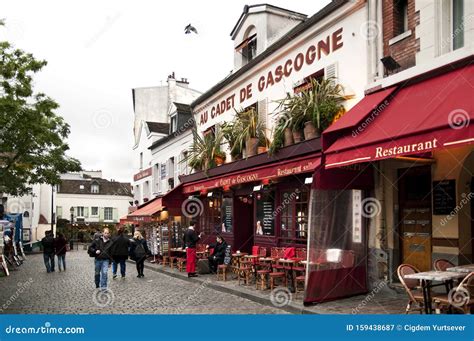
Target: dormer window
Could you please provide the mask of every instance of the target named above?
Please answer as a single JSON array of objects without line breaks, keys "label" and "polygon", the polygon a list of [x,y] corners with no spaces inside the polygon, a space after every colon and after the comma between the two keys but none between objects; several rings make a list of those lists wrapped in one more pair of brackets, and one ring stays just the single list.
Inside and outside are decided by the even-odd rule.
[{"label": "dormer window", "polygon": [[245,62],[247,63],[254,59],[256,57],[257,53],[257,40],[256,35],[254,35],[248,39],[246,43],[246,46],[242,48],[242,54]]},{"label": "dormer window", "polygon": [[172,116],[171,116],[170,125],[171,131],[170,133],[172,134],[176,132],[177,130],[177,114],[176,114]]},{"label": "dormer window", "polygon": [[100,193],[99,192],[99,185],[97,183],[93,183],[91,186],[91,193],[96,194]]}]

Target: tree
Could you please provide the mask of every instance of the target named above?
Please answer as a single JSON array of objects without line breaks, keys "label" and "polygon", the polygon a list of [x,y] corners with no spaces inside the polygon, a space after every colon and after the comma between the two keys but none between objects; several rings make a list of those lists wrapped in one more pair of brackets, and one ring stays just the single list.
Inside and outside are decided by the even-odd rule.
[{"label": "tree", "polygon": [[[14,48],[8,41],[2,41],[0,45],[0,191],[13,195],[23,195],[31,192],[33,184],[44,183],[53,185],[60,183],[60,173],[77,171],[81,170],[80,162],[76,159],[67,156],[66,152],[69,148],[66,140],[70,132],[70,127],[63,119],[54,112],[60,107],[54,100],[42,93],[33,93],[33,76],[47,64],[45,60],[36,60],[32,54]],[[4,21],[0,19],[0,28],[4,25]]]}]

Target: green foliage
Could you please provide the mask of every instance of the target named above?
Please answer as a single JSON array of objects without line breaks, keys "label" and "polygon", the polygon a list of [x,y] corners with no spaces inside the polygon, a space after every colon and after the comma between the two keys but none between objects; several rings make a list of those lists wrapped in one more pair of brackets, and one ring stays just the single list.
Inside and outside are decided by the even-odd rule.
[{"label": "green foliage", "polygon": [[216,166],[215,158],[220,157],[225,158],[225,154],[221,150],[221,146],[223,138],[223,135],[221,131],[216,132],[216,134],[208,134],[203,137],[200,136],[196,128],[193,128],[193,143],[186,157],[180,162],[188,162],[189,166],[198,171],[203,170],[205,171]]},{"label": "green foliage", "polygon": [[31,192],[31,185],[39,183],[56,184],[60,183],[60,174],[71,171],[77,171],[81,169],[79,161],[64,154],[69,148],[65,141],[70,133],[69,125],[59,116],[54,112],[60,107],[54,100],[41,93],[34,93],[33,86],[33,76],[46,65],[46,61],[36,60],[33,55],[12,47],[9,42],[0,42],[0,191],[14,195],[22,195]]}]

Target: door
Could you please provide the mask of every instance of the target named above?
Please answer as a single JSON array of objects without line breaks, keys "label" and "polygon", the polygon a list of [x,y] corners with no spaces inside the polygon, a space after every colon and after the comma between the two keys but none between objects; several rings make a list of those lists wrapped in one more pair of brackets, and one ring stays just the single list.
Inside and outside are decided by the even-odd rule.
[{"label": "door", "polygon": [[254,238],[253,229],[254,224],[253,219],[254,215],[253,204],[252,200],[246,196],[236,196],[233,201],[234,203],[234,243],[233,248],[236,252],[238,250],[244,252],[250,253],[253,245],[253,236]]},{"label": "door", "polygon": [[432,235],[431,192],[431,170],[429,166],[399,170],[399,185],[400,225],[402,252],[402,263],[406,263],[414,266],[421,271],[427,271],[431,269],[431,258],[432,250],[431,239]]}]

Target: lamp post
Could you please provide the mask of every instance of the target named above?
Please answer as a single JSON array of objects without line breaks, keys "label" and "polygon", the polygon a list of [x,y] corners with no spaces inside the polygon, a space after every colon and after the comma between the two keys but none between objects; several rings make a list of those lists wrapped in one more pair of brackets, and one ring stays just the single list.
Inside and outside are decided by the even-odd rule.
[{"label": "lamp post", "polygon": [[74,207],[71,207],[70,210],[70,240],[69,238],[70,244],[70,248],[72,251],[73,247],[73,230],[74,212]]}]

